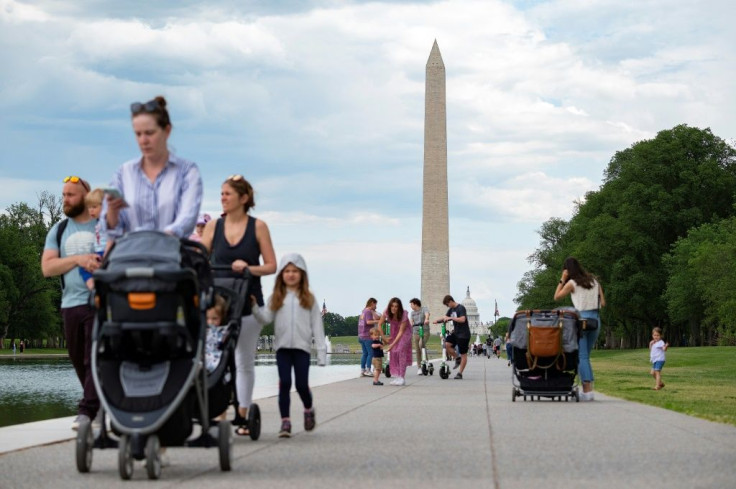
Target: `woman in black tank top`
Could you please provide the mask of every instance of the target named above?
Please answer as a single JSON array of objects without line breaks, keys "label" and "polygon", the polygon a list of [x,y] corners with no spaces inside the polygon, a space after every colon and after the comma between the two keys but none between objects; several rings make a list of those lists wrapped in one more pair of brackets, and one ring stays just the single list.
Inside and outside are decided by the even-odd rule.
[{"label": "woman in black tank top", "polygon": [[[211,253],[211,262],[216,265],[230,265],[234,273],[241,274],[247,269],[252,277],[247,294],[255,296],[259,305],[264,306],[260,277],[276,273],[276,258],[267,224],[263,221],[248,215],[249,210],[255,206],[253,186],[241,175],[232,175],[223,183],[221,189],[222,217],[207,223],[203,232],[202,243]],[[253,387],[255,378],[255,360],[257,341],[262,327],[251,314],[242,317],[240,333],[235,353],[236,373],[236,391],[238,403],[238,426],[236,434],[245,436],[249,434],[247,423],[247,411],[252,402]]]}]

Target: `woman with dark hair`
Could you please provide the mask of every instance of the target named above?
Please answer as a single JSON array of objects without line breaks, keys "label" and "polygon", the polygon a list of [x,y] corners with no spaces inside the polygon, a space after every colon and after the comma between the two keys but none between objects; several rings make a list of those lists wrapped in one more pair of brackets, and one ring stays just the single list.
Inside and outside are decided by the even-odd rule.
[{"label": "woman with dark hair", "polygon": [[146,230],[158,230],[180,237],[188,237],[194,229],[202,200],[202,181],[197,165],[170,152],[167,144],[172,128],[166,100],[161,95],[145,103],[135,102],[130,107],[133,130],[142,155],[120,166],[114,175],[110,185],[117,193],[108,189],[100,219],[106,224],[108,243],[129,231]]},{"label": "woman with dark hair", "polygon": [[396,379],[390,382],[391,385],[396,385],[401,386],[405,385],[405,373],[408,366],[412,364],[411,353],[411,344],[412,332],[408,314],[403,308],[402,302],[399,298],[395,297],[390,300],[386,309],[379,319],[378,324],[382,324],[387,321],[390,325],[390,332],[389,343],[384,349],[385,352],[391,350],[390,361],[390,370],[392,375],[396,375]]},{"label": "woman with dark hair", "polygon": [[[265,222],[250,215],[249,211],[255,206],[253,186],[241,175],[231,175],[222,183],[221,191],[222,217],[208,222],[205,226],[201,242],[211,253],[211,262],[215,265],[229,265],[235,274],[244,274],[247,269],[251,276],[246,297],[254,296],[258,305],[262,307],[264,303],[260,277],[276,273],[276,257],[268,227]],[[250,434],[247,423],[247,416],[252,400],[255,377],[255,359],[257,342],[261,329],[261,325],[250,312],[246,311],[246,315],[241,318],[241,329],[235,352],[236,376],[236,390],[238,405],[238,427],[235,434],[246,436]]]},{"label": "woman with dark hair", "polygon": [[[564,262],[562,274],[554,295],[554,300],[560,300],[569,295],[581,319],[596,319],[600,324],[600,308],[605,306],[605,297],[601,286],[595,277],[583,269],[578,260],[569,256]],[[583,392],[579,399],[590,402],[594,399],[593,386],[594,377],[590,360],[590,354],[596,342],[601,327],[599,327],[594,329],[581,331],[579,339],[579,356],[578,373],[583,385]]]},{"label": "woman with dark hair", "polygon": [[376,312],[377,304],[377,300],[371,297],[367,301],[365,307],[361,313],[358,324],[358,337],[362,348],[361,365],[361,376],[372,376],[371,372],[372,354],[372,341],[370,331],[378,322],[378,315]]}]

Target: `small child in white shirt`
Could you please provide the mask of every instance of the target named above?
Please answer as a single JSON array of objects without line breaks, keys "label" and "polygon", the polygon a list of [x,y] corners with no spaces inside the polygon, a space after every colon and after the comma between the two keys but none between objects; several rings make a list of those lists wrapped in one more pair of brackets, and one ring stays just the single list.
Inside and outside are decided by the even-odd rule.
[{"label": "small child in white shirt", "polygon": [[650,354],[650,362],[653,364],[650,373],[655,379],[655,386],[652,390],[661,390],[665,385],[661,379],[661,371],[665,363],[665,352],[670,344],[661,340],[662,330],[659,326],[652,329],[652,339],[649,344]]}]

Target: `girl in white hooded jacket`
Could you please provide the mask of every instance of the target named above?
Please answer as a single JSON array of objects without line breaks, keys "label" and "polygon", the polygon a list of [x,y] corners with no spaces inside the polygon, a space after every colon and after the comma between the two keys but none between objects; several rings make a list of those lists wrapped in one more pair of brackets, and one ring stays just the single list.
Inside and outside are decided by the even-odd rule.
[{"label": "girl in white hooded jacket", "polygon": [[296,389],[304,405],[304,430],[309,431],[313,430],[316,424],[312,396],[308,381],[312,340],[317,351],[317,365],[324,366],[326,362],[326,349],[323,322],[318,303],[309,289],[306,263],[301,255],[291,252],[282,258],[277,269],[273,293],[268,299],[264,308],[259,307],[253,298],[253,315],[263,325],[274,322],[274,344],[278,371],[280,380],[279,405],[282,421],[279,437],[291,437],[290,407],[291,373],[293,368]]}]

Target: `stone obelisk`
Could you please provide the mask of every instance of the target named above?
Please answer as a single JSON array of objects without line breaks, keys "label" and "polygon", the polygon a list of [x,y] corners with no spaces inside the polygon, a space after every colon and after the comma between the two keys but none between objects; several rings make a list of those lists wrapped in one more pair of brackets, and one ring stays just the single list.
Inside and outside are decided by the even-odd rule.
[{"label": "stone obelisk", "polygon": [[[445,68],[436,39],[426,64],[423,190],[421,296],[422,304],[430,308],[431,320],[443,316],[447,309],[442,303],[443,297],[450,293],[449,272],[449,245],[447,171],[446,91],[445,80]],[[434,325],[433,332],[438,329]]]}]

